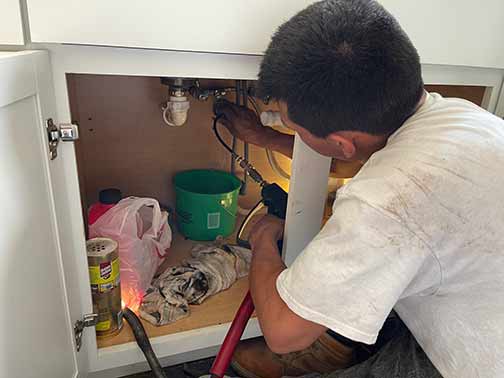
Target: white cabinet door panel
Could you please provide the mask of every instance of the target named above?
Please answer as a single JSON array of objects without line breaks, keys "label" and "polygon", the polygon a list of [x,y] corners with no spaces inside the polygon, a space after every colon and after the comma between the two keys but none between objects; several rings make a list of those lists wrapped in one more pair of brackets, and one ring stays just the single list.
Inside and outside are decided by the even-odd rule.
[{"label": "white cabinet door panel", "polygon": [[18,53],[0,53],[0,176],[0,285],[0,296],[3,308],[0,312],[0,377],[37,377],[68,378],[76,376],[78,372],[72,339],[73,333],[68,311],[61,255],[59,246],[54,204],[50,182],[45,132],[43,126],[40,94],[46,91],[39,76],[39,63],[49,64],[47,53],[39,52],[22,52]]},{"label": "white cabinet door panel", "polygon": [[425,0],[419,1],[397,0],[379,0],[399,21],[417,48],[423,63],[504,68],[504,0],[487,0],[480,2],[472,0]]},{"label": "white cabinet door panel", "polygon": [[20,0],[1,0],[0,5],[0,45],[24,45],[24,39],[20,6]]},{"label": "white cabinet door panel", "polygon": [[[112,0],[27,0],[32,41],[148,48],[245,54],[263,54],[275,29],[299,10],[314,2],[313,0],[256,0],[252,1],[238,0],[216,0],[212,1],[192,0],[181,1],[167,0],[152,0],[148,2]],[[392,14],[396,16],[419,50],[423,63],[504,68],[504,0],[486,0],[480,3],[470,0],[429,0],[419,1],[397,0],[379,0]]]},{"label": "white cabinet door panel", "polygon": [[215,0],[211,1],[193,0],[178,1],[168,0],[135,1],[112,0],[27,0],[32,42],[60,42],[80,44],[119,46],[181,50],[250,54],[261,54],[265,49],[275,28],[313,0],[255,0],[251,1],[239,0]]}]

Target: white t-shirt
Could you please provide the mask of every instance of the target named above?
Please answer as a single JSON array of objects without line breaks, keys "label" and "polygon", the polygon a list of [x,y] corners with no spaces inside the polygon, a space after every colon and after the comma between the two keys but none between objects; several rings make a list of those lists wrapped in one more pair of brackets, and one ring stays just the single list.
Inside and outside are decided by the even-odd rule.
[{"label": "white t-shirt", "polygon": [[504,121],[467,101],[459,99],[446,99],[437,94],[429,94],[424,105],[391,136],[383,149],[375,153],[352,180],[339,191],[333,209],[333,215],[322,230],[288,269],[282,272],[277,281],[277,290],[290,309],[301,317],[323,325],[348,338],[370,344],[374,342],[388,314],[394,308],[442,375],[447,378],[504,377]]}]

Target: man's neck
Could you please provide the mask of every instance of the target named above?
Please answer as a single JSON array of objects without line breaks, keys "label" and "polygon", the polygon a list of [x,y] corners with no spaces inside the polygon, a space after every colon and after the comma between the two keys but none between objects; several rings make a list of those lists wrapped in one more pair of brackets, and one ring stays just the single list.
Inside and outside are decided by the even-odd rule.
[{"label": "man's neck", "polygon": [[[352,136],[353,141],[357,148],[358,154],[357,159],[363,163],[368,160],[371,155],[385,147],[385,146],[390,135],[377,135],[379,136],[371,135],[366,133],[354,132]],[[415,114],[421,107],[425,102],[428,94],[425,89],[414,111],[411,115]]]},{"label": "man's neck", "polygon": [[425,102],[427,98],[428,92],[424,90],[422,95],[420,99],[415,108],[414,113],[413,111],[412,115],[416,113],[419,109]]},{"label": "man's neck", "polygon": [[357,159],[363,163],[368,160],[371,155],[380,150],[386,145],[388,137],[383,135],[377,136],[372,135],[368,134],[358,135],[354,139],[354,143],[357,147],[358,154]]}]

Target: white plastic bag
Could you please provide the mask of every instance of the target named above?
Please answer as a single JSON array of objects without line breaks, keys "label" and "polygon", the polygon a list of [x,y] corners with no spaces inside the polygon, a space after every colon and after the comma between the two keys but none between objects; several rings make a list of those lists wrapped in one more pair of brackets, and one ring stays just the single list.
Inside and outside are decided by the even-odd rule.
[{"label": "white plastic bag", "polygon": [[105,237],[110,238],[118,242],[119,246],[120,273],[121,283],[121,297],[125,305],[136,312],[142,299],[166,253],[171,244],[172,236],[171,230],[167,222],[168,214],[160,209],[159,203],[155,199],[147,198],[129,197],[122,200],[103,215],[93,224],[89,228],[90,237]]}]

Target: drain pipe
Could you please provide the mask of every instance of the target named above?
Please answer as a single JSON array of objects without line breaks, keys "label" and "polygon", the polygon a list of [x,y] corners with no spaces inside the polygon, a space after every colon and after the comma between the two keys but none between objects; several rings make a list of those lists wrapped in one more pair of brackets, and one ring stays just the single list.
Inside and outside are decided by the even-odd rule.
[{"label": "drain pipe", "polygon": [[186,93],[194,81],[193,79],[177,78],[161,78],[161,84],[168,86],[169,92],[169,99],[162,107],[162,117],[165,124],[172,127],[178,127],[182,126],[186,123],[190,104],[188,99]]},{"label": "drain pipe", "polygon": [[125,308],[123,312],[124,319],[128,322],[132,330],[138,345],[142,351],[152,371],[153,377],[158,378],[168,378],[164,372],[158,359],[153,350],[148,337],[142,324],[140,320],[135,313],[128,308]]}]

